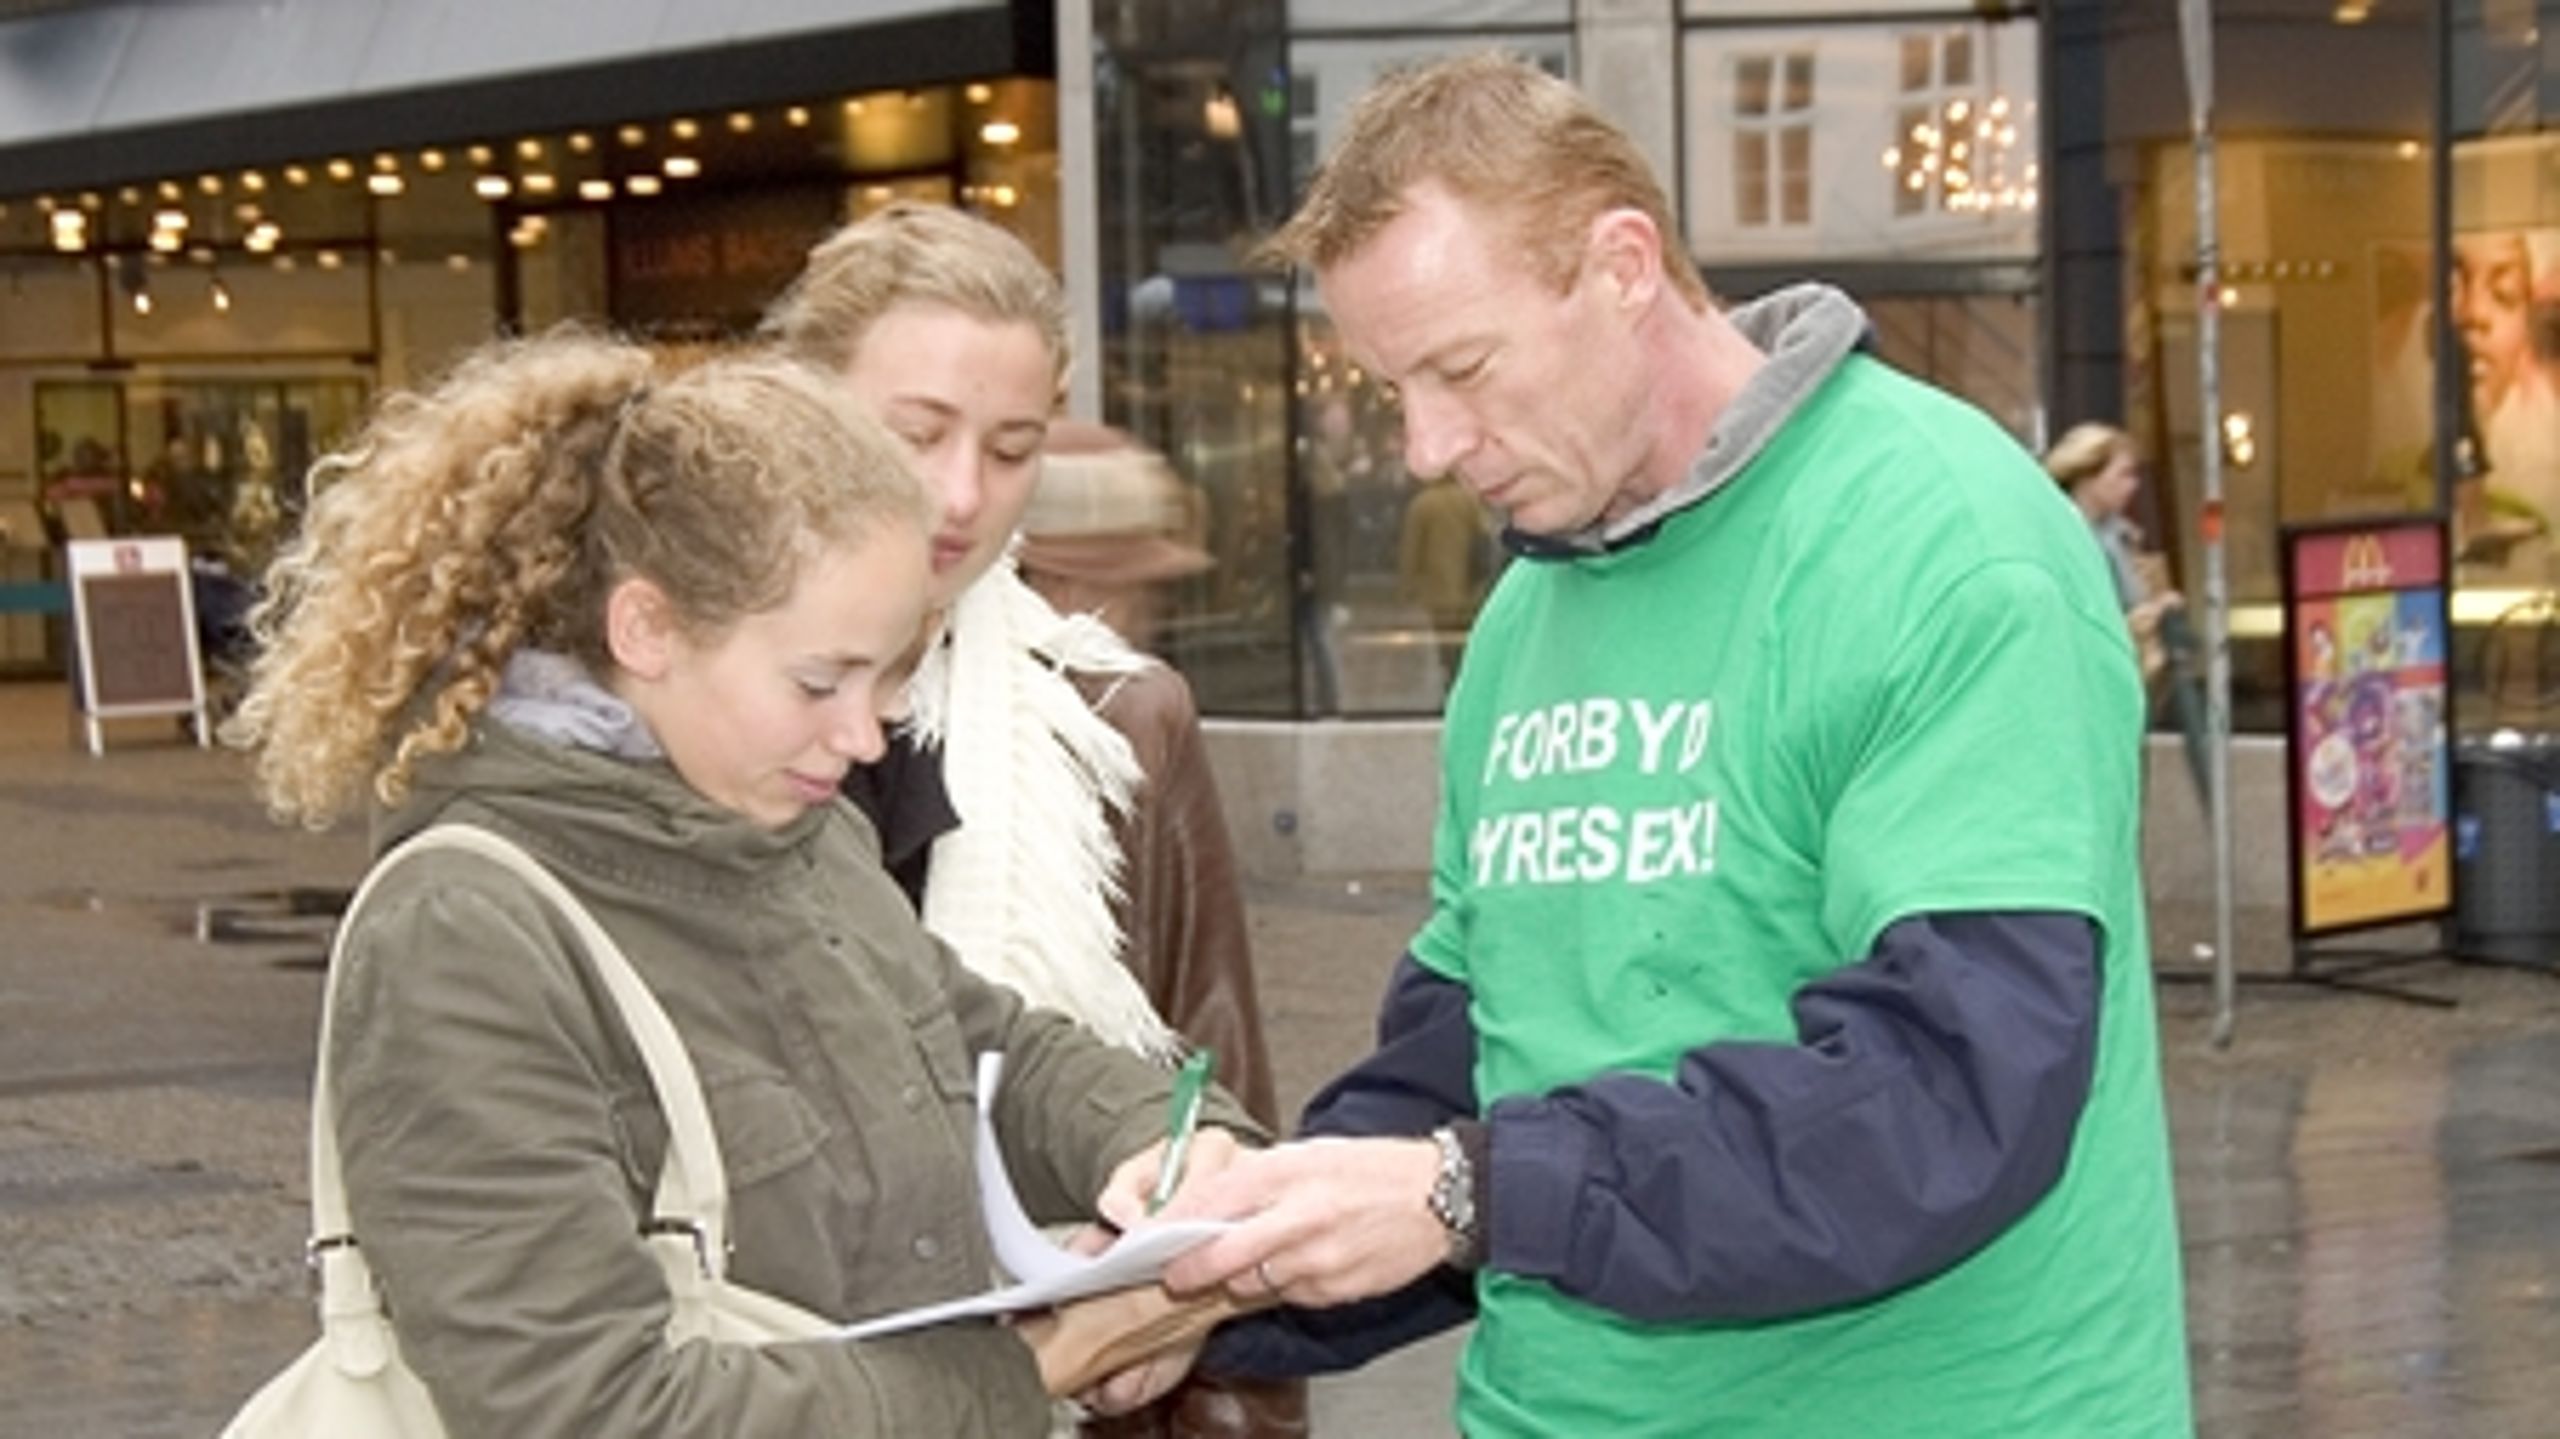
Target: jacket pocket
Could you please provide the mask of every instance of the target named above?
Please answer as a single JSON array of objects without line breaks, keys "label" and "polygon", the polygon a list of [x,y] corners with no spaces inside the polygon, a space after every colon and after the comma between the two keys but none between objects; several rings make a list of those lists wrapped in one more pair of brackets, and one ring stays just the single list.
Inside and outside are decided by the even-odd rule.
[{"label": "jacket pocket", "polygon": [[976,1056],[969,1050],[956,1017],[946,1008],[938,1008],[910,1018],[910,1032],[914,1035],[920,1059],[939,1097],[946,1103],[974,1107]]},{"label": "jacket pocket", "polygon": [[[776,1075],[744,1074],[705,1079],[704,1094],[728,1187],[734,1193],[809,1162],[823,1148],[831,1130],[809,1101]],[[653,1194],[666,1151],[667,1126],[654,1093],[617,1096],[613,1109],[631,1179],[642,1194]]]}]

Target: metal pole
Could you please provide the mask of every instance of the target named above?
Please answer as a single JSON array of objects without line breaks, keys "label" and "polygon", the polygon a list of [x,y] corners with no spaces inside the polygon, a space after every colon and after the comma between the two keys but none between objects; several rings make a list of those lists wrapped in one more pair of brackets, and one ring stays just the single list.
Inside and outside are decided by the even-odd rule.
[{"label": "metal pole", "polygon": [[1069,344],[1072,361],[1068,374],[1067,413],[1080,420],[1103,421],[1102,343],[1098,209],[1101,203],[1098,164],[1092,0],[1057,0],[1055,11],[1057,77],[1055,91],[1060,169],[1060,264],[1069,313]]},{"label": "metal pole", "polygon": [[2189,94],[2195,166],[2199,404],[2202,499],[2198,518],[2205,563],[2205,626],[2210,812],[2214,867],[2214,1013],[2210,1038],[2215,1048],[2228,1047],[2235,1028],[2236,975],[2233,934],[2232,835],[2229,795],[2230,723],[2229,603],[2225,547],[2225,514],[2219,353],[2221,296],[2213,111],[2212,8],[2209,0],[2181,0],[2179,15]]}]

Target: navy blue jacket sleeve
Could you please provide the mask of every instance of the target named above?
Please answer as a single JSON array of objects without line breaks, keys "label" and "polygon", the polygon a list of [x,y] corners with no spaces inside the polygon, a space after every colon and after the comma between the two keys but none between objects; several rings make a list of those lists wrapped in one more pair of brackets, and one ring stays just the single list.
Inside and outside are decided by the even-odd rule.
[{"label": "navy blue jacket sleeve", "polygon": [[1300,1117],[1299,1132],[1308,1136],[1421,1136],[1454,1119],[1478,1116],[1473,1074],[1477,1051],[1466,988],[1422,966],[1409,953],[1398,960],[1381,1006],[1374,1051],[1313,1096]]},{"label": "navy blue jacket sleeve", "polygon": [[[1627,1073],[1493,1105],[1478,1207],[1490,1223],[1489,1268],[1541,1278],[1599,1307],[1644,1321],[1769,1318],[1862,1301],[1938,1273],[1994,1238],[2041,1199],[2061,1173],[2094,1070],[2100,936],[2083,915],[2022,913],[1921,915],[1887,927],[1869,958],[1808,985],[1793,999],[1797,1043],[1714,1043],[1688,1053],[1671,1083]],[[1382,1013],[1379,1049],[1317,1096],[1301,1124],[1308,1134],[1417,1134],[1472,1112],[1474,1044],[1464,989],[1407,959],[1400,962]],[[1445,1268],[1397,1293],[1331,1311],[1281,1309],[1227,1326],[1209,1342],[1204,1369],[1269,1377],[1342,1370],[1469,1317],[1472,1289]]]},{"label": "navy blue jacket sleeve", "polygon": [[1771,1318],[1866,1300],[1943,1271],[1995,1238],[2046,1194],[2062,1171],[2093,1074],[2099,988],[2099,932],[2084,915],[2018,913],[1922,915],[1889,925],[1869,958],[1805,986],[1792,1001],[1798,1043],[1717,1043],[1689,1052],[1671,1083],[1626,1073],[1495,1104],[1490,1114],[1491,1267],[1553,1282],[1560,1290],[1621,1315],[1651,1321]]},{"label": "navy blue jacket sleeve", "polygon": [[[1408,954],[1399,960],[1381,1006],[1375,1050],[1309,1100],[1298,1129],[1305,1136],[1420,1136],[1452,1120],[1472,1119],[1478,1110],[1472,1075],[1476,1048],[1465,988],[1426,969]],[[1389,1351],[1467,1321],[1475,1312],[1472,1276],[1442,1267],[1401,1290],[1357,1303],[1324,1309],[1280,1308],[1226,1324],[1213,1334],[1197,1364],[1205,1372],[1244,1378],[1275,1379],[1349,1370]]]}]

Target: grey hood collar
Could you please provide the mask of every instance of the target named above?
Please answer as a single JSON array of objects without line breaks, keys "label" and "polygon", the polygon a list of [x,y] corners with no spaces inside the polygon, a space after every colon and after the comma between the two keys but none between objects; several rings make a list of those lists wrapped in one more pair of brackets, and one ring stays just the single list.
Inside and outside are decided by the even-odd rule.
[{"label": "grey hood collar", "polygon": [[565,654],[528,648],[511,655],[502,673],[499,689],[488,706],[491,717],[527,734],[550,742],[636,760],[655,760],[664,753],[638,713],[592,677],[582,664]]},{"label": "grey hood collar", "polygon": [[1564,536],[1532,536],[1506,528],[1503,539],[1513,551],[1532,558],[1568,558],[1609,553],[1648,540],[1667,516],[1700,503],[1729,483],[1852,351],[1867,346],[1872,335],[1868,319],[1854,301],[1833,286],[1804,282],[1730,309],[1725,317],[1769,358],[1715,422],[1704,448],[1680,483],[1619,519]]}]

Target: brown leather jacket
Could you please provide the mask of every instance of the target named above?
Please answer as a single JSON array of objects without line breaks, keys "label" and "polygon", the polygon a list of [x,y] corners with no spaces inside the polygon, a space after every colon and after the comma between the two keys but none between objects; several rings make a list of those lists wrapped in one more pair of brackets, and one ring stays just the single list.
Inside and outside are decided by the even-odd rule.
[{"label": "brown leather jacket", "polygon": [[[1115,833],[1126,861],[1121,919],[1128,942],[1124,953],[1160,1015],[1190,1042],[1214,1048],[1217,1080],[1274,1132],[1286,1132],[1277,1115],[1273,1074],[1259,1008],[1240,879],[1188,683],[1169,666],[1153,665],[1133,675],[1070,674],[1090,705],[1127,739],[1146,779]],[[1108,1439],[1295,1439],[1308,1433],[1305,1385],[1193,1377],[1157,1403],[1135,1414],[1087,1422],[1083,1433]]]}]

